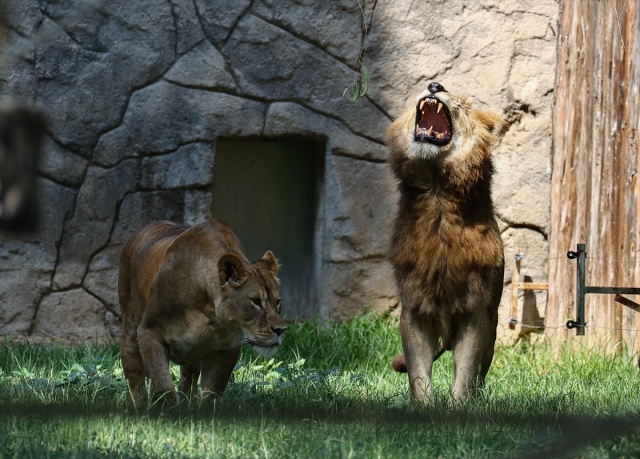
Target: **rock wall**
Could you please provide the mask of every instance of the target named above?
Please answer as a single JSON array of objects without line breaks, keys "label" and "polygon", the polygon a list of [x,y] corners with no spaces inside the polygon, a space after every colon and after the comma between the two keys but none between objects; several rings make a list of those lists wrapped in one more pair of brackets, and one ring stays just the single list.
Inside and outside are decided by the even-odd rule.
[{"label": "rock wall", "polygon": [[[0,95],[42,110],[49,124],[40,166],[41,226],[37,234],[0,235],[0,335],[107,337],[118,336],[117,269],[120,247],[137,227],[156,218],[194,223],[211,216],[212,188],[217,138],[321,139],[326,146],[321,222],[317,236],[317,312],[321,317],[345,318],[368,306],[382,311],[398,306],[392,274],[385,257],[396,200],[395,183],[385,163],[384,131],[406,101],[433,80],[504,116],[509,124],[496,150],[497,173],[494,194],[507,251],[508,270],[517,245],[524,250],[523,272],[539,282],[546,281],[551,114],[555,72],[557,4],[552,0],[510,1],[368,2],[364,18],[352,2],[301,0],[293,2],[270,0],[154,0],[94,2],[7,0],[0,7],[3,24],[0,61]],[[355,76],[354,70],[365,35],[364,63],[370,71],[369,93],[355,104],[341,94]],[[544,314],[544,293],[536,299],[540,314]]]}]

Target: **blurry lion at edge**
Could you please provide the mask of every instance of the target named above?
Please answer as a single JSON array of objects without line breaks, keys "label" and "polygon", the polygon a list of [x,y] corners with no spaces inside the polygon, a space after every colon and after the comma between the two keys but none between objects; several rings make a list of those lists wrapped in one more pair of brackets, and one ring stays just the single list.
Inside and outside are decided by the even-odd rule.
[{"label": "blurry lion at edge", "polygon": [[491,113],[475,110],[465,99],[449,94],[440,83],[432,82],[421,95],[410,101],[406,110],[388,129],[387,142],[390,152],[389,164],[398,181],[400,199],[389,256],[393,266],[401,302],[400,330],[404,354],[394,357],[393,368],[408,373],[410,391],[415,399],[427,403],[433,401],[432,364],[444,350],[453,350],[454,380],[451,395],[456,402],[464,400],[482,386],[493,359],[499,304],[503,285],[504,257],[502,241],[494,214],[491,192],[492,175],[494,171],[490,150],[495,134],[502,126],[501,118]]}]

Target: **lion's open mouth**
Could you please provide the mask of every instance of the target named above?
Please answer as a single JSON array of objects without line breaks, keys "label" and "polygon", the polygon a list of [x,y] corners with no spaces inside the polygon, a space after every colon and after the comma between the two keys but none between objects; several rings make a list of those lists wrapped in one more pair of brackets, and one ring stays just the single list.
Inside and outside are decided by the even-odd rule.
[{"label": "lion's open mouth", "polygon": [[452,135],[452,127],[451,116],[447,106],[433,96],[429,95],[419,101],[416,110],[415,140],[421,142],[428,142],[440,146],[446,145],[451,141]]}]

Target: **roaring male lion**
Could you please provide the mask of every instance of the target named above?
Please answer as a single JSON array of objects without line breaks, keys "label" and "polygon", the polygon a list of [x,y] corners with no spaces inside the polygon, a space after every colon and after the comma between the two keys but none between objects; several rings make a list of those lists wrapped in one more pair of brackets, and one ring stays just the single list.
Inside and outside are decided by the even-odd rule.
[{"label": "roaring male lion", "polygon": [[123,368],[132,398],[137,405],[146,404],[147,394],[145,377],[150,380],[151,392],[156,396],[167,394],[176,401],[177,397],[169,369],[169,359],[182,367],[178,391],[188,396],[197,390],[200,373],[203,393],[208,397],[220,397],[227,385],[243,344],[250,344],[260,353],[270,355],[279,347],[287,326],[280,314],[281,299],[277,289],[278,262],[271,251],[267,251],[261,259],[252,264],[247,260],[240,241],[230,228],[221,221],[214,219],[190,227],[168,222],[156,222],[143,227],[130,238],[124,247],[121,256],[118,289],[123,322],[121,353]]},{"label": "roaring male lion", "polygon": [[433,400],[432,379],[432,364],[444,350],[453,350],[454,369],[453,398],[457,401],[465,399],[472,390],[482,385],[493,359],[499,305],[503,283],[504,257],[500,233],[494,215],[490,189],[494,169],[490,154],[490,147],[502,122],[498,115],[473,109],[466,100],[448,93],[440,84],[433,82],[418,98],[411,101],[408,108],[389,128],[387,134],[391,167],[399,182],[400,200],[389,257],[394,269],[402,306],[400,328],[404,354],[394,357],[393,366],[397,371],[407,371],[411,393],[416,399],[426,402]]}]

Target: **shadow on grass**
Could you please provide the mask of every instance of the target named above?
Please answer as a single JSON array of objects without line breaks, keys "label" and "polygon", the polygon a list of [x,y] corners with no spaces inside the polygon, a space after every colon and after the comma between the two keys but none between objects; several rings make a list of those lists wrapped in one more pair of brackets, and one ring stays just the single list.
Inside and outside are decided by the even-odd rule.
[{"label": "shadow on grass", "polygon": [[[172,406],[153,406],[138,414],[131,406],[105,401],[93,403],[0,403],[0,422],[5,423],[18,419],[36,420],[41,422],[77,419],[87,422],[94,420],[122,417],[130,419],[161,420],[165,422],[180,422],[186,419],[196,422],[231,422],[240,423],[273,422],[283,425],[299,426],[303,423],[321,423],[347,430],[351,424],[363,424],[373,427],[382,435],[401,427],[410,431],[434,432],[446,430],[455,438],[460,429],[470,430],[507,432],[512,429],[536,433],[528,438],[517,440],[516,449],[520,454],[508,454],[508,457],[528,458],[549,457],[563,457],[573,451],[580,450],[590,445],[601,444],[640,430],[640,416],[587,418],[517,414],[507,410],[475,410],[474,402],[453,408],[444,402],[431,407],[391,408],[373,403],[366,405],[357,400],[344,399],[342,405],[322,406],[317,403],[288,403],[283,406],[276,406],[272,403],[249,402],[230,399],[213,402],[185,402]],[[635,453],[640,446],[640,438],[636,438],[631,447]],[[621,454],[614,457],[632,457]]]}]

